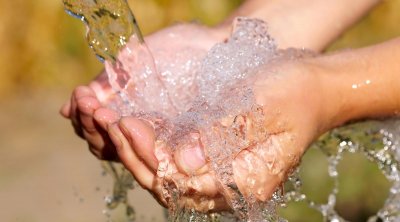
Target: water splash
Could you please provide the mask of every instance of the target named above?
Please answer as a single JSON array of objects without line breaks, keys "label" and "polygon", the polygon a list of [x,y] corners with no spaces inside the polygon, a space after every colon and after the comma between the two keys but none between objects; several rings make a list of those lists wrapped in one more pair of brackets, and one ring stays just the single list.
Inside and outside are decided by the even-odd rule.
[{"label": "water splash", "polygon": [[400,174],[399,170],[400,164],[400,146],[400,120],[388,120],[384,121],[369,121],[350,125],[335,129],[321,137],[318,141],[313,144],[311,148],[321,150],[325,155],[328,161],[328,175],[334,180],[334,185],[329,195],[326,203],[317,203],[311,200],[302,192],[301,181],[298,170],[289,178],[288,182],[290,189],[288,189],[285,195],[285,199],[286,203],[293,201],[296,202],[303,202],[307,203],[309,207],[317,210],[322,214],[324,221],[340,222],[345,221],[335,210],[337,195],[339,191],[338,184],[339,184],[338,177],[340,177],[337,167],[345,153],[356,153],[363,156],[375,164],[381,171],[388,181],[392,184],[388,196],[382,208],[374,215],[369,218],[368,222],[382,221],[391,222],[400,220]]},{"label": "water splash", "polygon": [[[86,36],[89,44],[100,60],[104,62],[109,76],[109,82],[113,89],[119,96],[122,102],[116,104],[107,104],[124,115],[135,113],[138,111],[135,107],[142,107],[144,111],[149,112],[153,110],[151,104],[162,104],[162,107],[167,107],[171,103],[170,99],[165,91],[165,87],[160,80],[160,75],[156,68],[154,58],[144,42],[142,34],[135,18],[128,4],[127,0],[63,0],[65,10],[70,14],[80,19],[86,24],[87,30]],[[117,58],[121,50],[128,51],[130,63],[135,63],[136,67],[124,66],[128,63]],[[137,78],[141,78],[142,82],[153,82],[152,87],[148,87],[144,84],[140,85]],[[153,101],[143,102],[143,98],[153,98]],[[131,47],[125,47],[129,41]],[[137,95],[136,99],[133,99],[132,95]],[[161,110],[163,113],[167,110]]]},{"label": "water splash", "polygon": [[105,199],[106,206],[108,210],[103,211],[107,215],[109,210],[113,210],[120,206],[126,209],[125,210],[126,222],[134,222],[136,218],[136,214],[134,209],[129,202],[128,197],[128,191],[133,189],[135,186],[134,182],[135,182],[133,177],[131,173],[124,168],[121,164],[114,163],[106,161],[102,161],[102,166],[106,173],[112,176],[114,182],[112,195],[106,196]]},{"label": "water splash", "polygon": [[[198,89],[196,96],[189,98],[190,109],[183,112],[177,112],[180,108],[174,104],[180,104],[177,97],[170,96],[165,83],[173,80],[160,77],[151,54],[145,45],[139,29],[126,1],[86,0],[74,1],[64,0],[66,10],[86,23],[88,27],[87,37],[90,45],[100,59],[109,61],[106,65],[112,87],[122,98],[123,103],[112,105],[124,115],[135,115],[149,120],[155,123],[157,139],[167,144],[173,153],[184,144],[193,143],[192,133],[202,135],[211,167],[220,183],[233,196],[231,204],[235,214],[203,214],[187,208],[175,208],[170,217],[169,221],[236,221],[240,220],[251,221],[287,221],[277,214],[277,208],[291,202],[304,202],[321,213],[325,221],[345,221],[335,210],[339,174],[336,168],[345,152],[360,153],[378,165],[383,173],[392,184],[389,195],[384,206],[368,221],[400,221],[400,180],[399,171],[400,149],[398,149],[400,131],[398,122],[373,122],[336,129],[326,135],[314,145],[325,153],[329,162],[328,172],[330,177],[334,179],[334,185],[326,203],[320,204],[312,201],[301,191],[302,183],[297,170],[288,180],[289,188],[282,196],[282,191],[277,190],[270,201],[264,203],[245,200],[232,179],[232,159],[236,154],[253,142],[262,146],[261,142],[268,134],[262,127],[263,115],[259,106],[255,105],[252,91],[248,86],[259,67],[276,58],[294,59],[305,54],[300,50],[278,51],[271,37],[267,33],[264,23],[258,20],[238,19],[233,36],[225,43],[218,44],[212,48],[203,61],[194,81]],[[118,170],[114,164],[109,163],[104,166],[113,176],[115,182],[113,195],[106,198],[107,206],[111,209],[121,204],[125,205],[129,221],[134,221],[134,212],[127,199],[127,191],[132,188],[132,176],[125,170]],[[252,116],[257,134],[255,139],[246,138],[246,133],[241,130],[248,116]],[[180,190],[173,184],[165,181],[164,186],[165,196],[170,196],[174,203],[180,196]],[[160,177],[166,177],[169,161],[160,163],[166,165],[165,169],[160,168]],[[225,125],[226,121],[220,121],[226,117],[231,124]],[[135,67],[129,65],[138,61],[140,65]],[[121,57],[117,56],[122,48]],[[128,41],[132,46],[126,47]]]},{"label": "water splash", "polygon": [[[63,0],[65,10],[70,14],[80,19],[86,24],[87,30],[86,36],[89,44],[99,59],[104,62],[109,69],[109,73],[113,70],[124,70],[120,66],[121,62],[117,60],[117,56],[120,50],[125,47],[128,41],[132,43],[135,42],[136,50],[132,56],[140,57],[142,64],[141,68],[145,69],[148,73],[156,73],[153,57],[144,43],[144,40],[135,18],[126,0]],[[133,189],[133,184],[134,180],[131,174],[119,164],[108,162],[103,162],[102,166],[105,171],[112,176],[114,180],[113,191],[112,195],[105,197],[106,205],[108,209],[103,212],[110,221],[112,219],[109,210],[113,210],[122,205],[126,210],[125,214],[127,221],[135,221],[135,212],[128,200],[128,190]],[[127,94],[129,82],[133,77],[125,72],[126,75],[110,75],[110,82],[115,92],[119,94],[122,102],[107,105],[118,110],[123,116],[133,112],[132,107],[133,101],[130,101]],[[141,88],[141,93],[148,97],[158,98],[157,95],[149,95],[144,88]],[[157,89],[161,89],[164,87],[160,85]],[[154,102],[162,103],[159,100]],[[146,80],[156,82],[156,80]]]}]

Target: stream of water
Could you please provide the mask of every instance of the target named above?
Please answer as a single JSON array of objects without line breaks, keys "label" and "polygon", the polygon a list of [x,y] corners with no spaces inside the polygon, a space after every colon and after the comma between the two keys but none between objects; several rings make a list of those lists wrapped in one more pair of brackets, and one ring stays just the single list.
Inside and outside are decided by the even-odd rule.
[{"label": "stream of water", "polygon": [[[171,172],[177,172],[169,159],[163,159],[162,155],[157,156],[160,162],[159,175],[166,198],[171,206],[169,221],[287,221],[277,214],[277,208],[284,207],[290,202],[304,202],[321,213],[325,221],[345,221],[335,210],[336,199],[338,191],[338,176],[337,166],[346,152],[358,153],[375,163],[392,185],[387,199],[384,205],[369,221],[400,221],[400,179],[399,170],[400,152],[398,148],[400,140],[400,128],[397,120],[380,122],[374,121],[355,124],[334,130],[321,137],[313,146],[325,154],[329,162],[328,173],[334,181],[334,187],[329,195],[327,203],[315,203],[303,193],[301,179],[296,169],[285,184],[285,192],[277,189],[271,200],[264,202],[249,200],[242,196],[233,179],[232,161],[237,154],[251,143],[262,148],[268,135],[263,126],[263,116],[260,106],[256,105],[252,90],[249,86],[255,79],[256,71],[277,59],[292,59],[309,55],[301,50],[279,50],[267,32],[265,23],[259,20],[238,18],[231,36],[226,42],[217,44],[201,57],[190,60],[197,75],[190,75],[190,80],[185,79],[185,84],[189,82],[195,86],[194,96],[185,97],[184,106],[181,99],[170,94],[171,84],[181,81],[179,76],[161,74],[157,68],[161,66],[155,62],[141,35],[140,30],[126,0],[63,0],[66,10],[86,23],[88,29],[87,36],[89,44],[105,65],[112,87],[121,98],[122,103],[107,105],[117,110],[123,115],[131,115],[146,119],[155,123],[157,141],[166,144],[170,152],[174,152],[189,144],[195,143],[201,135],[209,162],[209,166],[216,176],[219,183],[230,196],[232,212],[220,214],[204,214],[182,207],[178,203],[182,194],[176,181],[170,182]],[[127,198],[128,190],[133,188],[133,178],[124,168],[112,163],[105,163],[104,168],[114,177],[114,194],[105,200],[110,210],[121,204],[126,208],[127,221],[135,221],[135,213]],[[246,121],[243,120],[251,116],[255,133],[250,139],[246,133],[240,134]],[[227,125],[223,123],[227,116],[234,120]]]}]

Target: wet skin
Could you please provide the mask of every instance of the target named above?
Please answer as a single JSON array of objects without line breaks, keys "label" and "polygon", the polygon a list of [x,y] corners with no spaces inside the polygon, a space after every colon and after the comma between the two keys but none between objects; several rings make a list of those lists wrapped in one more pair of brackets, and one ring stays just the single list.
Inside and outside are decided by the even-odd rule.
[{"label": "wet skin", "polygon": [[[359,119],[393,116],[400,110],[400,99],[398,75],[400,68],[395,55],[400,55],[400,38],[367,48],[280,64],[280,62],[260,72],[258,81],[253,86],[257,103],[262,105],[265,118],[264,122],[265,128],[272,134],[264,141],[266,145],[261,149],[254,147],[249,147],[237,155],[233,163],[235,181],[241,193],[247,196],[253,195],[260,200],[266,200],[298,162],[309,144],[321,134],[334,127]],[[72,118],[72,107],[81,112],[80,119],[83,129],[90,133],[95,132],[97,136],[104,135],[112,140],[114,146],[98,147],[96,153],[103,153],[105,148],[115,148],[120,160],[132,173],[142,186],[152,192],[161,203],[167,206],[167,201],[162,193],[161,180],[157,177],[159,160],[168,160],[172,163],[168,169],[166,179],[176,184],[186,195],[181,200],[183,205],[204,211],[211,210],[216,211],[229,208],[230,193],[219,184],[212,172],[208,170],[207,161],[204,157],[201,145],[195,145],[184,153],[170,154],[164,144],[154,141],[154,132],[151,123],[130,117],[120,118],[116,112],[101,106],[94,90],[89,87],[78,87],[73,98],[78,101],[65,106],[62,112],[65,116]],[[252,132],[251,115],[243,114],[243,124],[248,132]],[[233,122],[229,118],[221,119],[221,123],[228,125]],[[93,129],[94,123],[98,124],[103,134]],[[190,165],[186,160],[190,156]],[[262,73],[268,71],[268,76]],[[103,140],[100,145],[107,143]],[[198,135],[193,135],[195,140]],[[253,180],[247,178],[258,178]]]},{"label": "wet skin", "polygon": [[[189,149],[183,149],[171,154],[166,146],[159,141],[155,141],[154,130],[151,122],[129,117],[121,118],[118,113],[103,106],[109,101],[115,99],[102,73],[97,81],[91,83],[89,87],[81,86],[76,89],[73,96],[73,100],[62,109],[63,115],[73,119],[78,116],[79,120],[72,120],[76,125],[80,124],[83,129],[83,135],[91,145],[91,151],[98,157],[102,159],[119,159],[132,173],[142,186],[152,192],[163,205],[167,205],[167,201],[162,193],[161,185],[163,181],[157,176],[160,161],[167,159],[169,163],[168,174],[164,175],[164,179],[173,183],[185,194],[180,204],[203,211],[229,209],[231,194],[226,187],[218,182],[213,172],[209,171],[204,148],[200,143],[201,135],[193,134],[194,142]],[[243,150],[237,155],[233,164],[235,182],[244,196],[254,195],[260,200],[266,200],[285,178],[290,171],[297,163],[308,145],[320,132],[316,126],[319,121],[318,117],[319,103],[312,110],[310,105],[321,100],[314,98],[310,92],[304,89],[317,90],[314,86],[320,85],[313,78],[298,71],[297,72],[281,70],[276,65],[277,69],[272,68],[259,73],[257,83],[253,86],[256,98],[258,104],[263,106],[265,130],[271,135],[263,141],[263,146],[259,147],[251,146]],[[251,114],[244,113],[240,117],[246,132],[250,135],[254,133]],[[219,120],[228,127],[234,123],[232,117]],[[307,113],[301,118],[297,117],[298,113]],[[299,70],[297,65],[293,70]]]},{"label": "wet skin", "polygon": [[[345,114],[337,114],[349,108],[339,110],[335,107],[345,107],[340,100],[325,104],[326,98],[333,98],[332,91],[326,90],[333,78],[323,78],[315,74],[328,69],[320,69],[320,65],[315,65],[313,61],[306,61],[287,64],[278,64],[264,72],[274,73],[267,78],[261,73],[259,80],[253,87],[257,101],[263,108],[265,119],[265,128],[272,133],[265,142],[267,148],[261,149],[254,147],[249,147],[237,155],[233,164],[235,181],[242,193],[246,196],[252,194],[261,200],[266,200],[296,164],[308,146],[318,135],[332,127],[342,124],[350,119],[364,118],[369,116],[358,113],[344,118]],[[132,173],[140,184],[151,192],[163,205],[167,205],[167,201],[162,194],[161,183],[157,176],[159,165],[159,160],[168,159],[171,163],[167,180],[173,181],[185,194],[181,199],[181,204],[205,211],[211,210],[216,211],[229,208],[230,193],[219,184],[212,172],[208,170],[207,162],[201,146],[194,143],[193,147],[185,152],[170,154],[167,149],[163,149],[164,144],[154,141],[153,123],[129,117],[121,118],[117,113],[110,109],[106,108],[106,104],[116,99],[110,87],[106,76],[103,72],[98,78],[87,86],[77,87],[68,103],[62,109],[61,113],[66,117],[71,119],[77,134],[88,141],[91,152],[99,158],[121,161]],[[227,35],[215,30],[191,25],[180,30],[182,37],[179,41],[168,45],[163,44],[168,32],[167,29],[148,37],[146,41],[156,60],[161,63],[166,56],[157,55],[157,51],[172,52],[179,49],[180,44],[205,52],[215,43],[223,40]],[[320,50],[333,37],[325,38],[318,41],[314,39],[310,45],[315,44],[315,49]],[[251,115],[243,113],[243,120],[248,132],[252,132]],[[221,119],[221,123],[228,125],[232,123],[232,119]],[[297,45],[290,42],[286,41],[287,45]],[[249,180],[245,178],[257,178],[257,180]],[[202,135],[192,135],[196,138]],[[304,41],[301,45],[307,45]],[[392,109],[388,109],[390,115]],[[253,168],[259,169],[254,172]],[[281,38],[287,40],[291,38]]]},{"label": "wet skin", "polygon": [[[145,144],[144,149],[138,149],[137,154],[143,162],[140,161],[136,163],[129,155],[119,155],[117,147],[110,139],[109,132],[120,118],[118,114],[110,109],[107,109],[107,103],[114,103],[118,100],[108,83],[108,78],[104,72],[97,77],[98,78],[87,86],[81,86],[76,88],[69,102],[64,105],[61,111],[63,116],[70,118],[77,134],[88,141],[90,151],[96,156],[101,159],[116,160],[120,160],[130,169],[135,168],[132,172],[138,179],[139,183],[148,190],[154,190],[153,185],[149,185],[149,181],[154,180],[153,175],[156,171],[158,164],[157,160],[154,155],[154,137],[149,135],[152,129],[144,127],[143,122],[135,123],[138,124],[137,137],[141,138],[140,142]],[[217,42],[223,41],[225,37],[218,29],[210,29],[205,27],[194,25],[179,25],[161,31],[153,35],[146,38],[147,44],[151,50],[158,66],[159,72],[167,70],[173,73],[181,73],[184,77],[186,70],[184,64],[192,58],[182,56],[177,59],[171,56],[166,56],[166,53],[177,52],[184,50],[190,50],[197,53],[197,58],[204,54]],[[174,60],[173,66],[170,66],[171,60]],[[165,44],[166,39],[168,39],[169,44]]]}]

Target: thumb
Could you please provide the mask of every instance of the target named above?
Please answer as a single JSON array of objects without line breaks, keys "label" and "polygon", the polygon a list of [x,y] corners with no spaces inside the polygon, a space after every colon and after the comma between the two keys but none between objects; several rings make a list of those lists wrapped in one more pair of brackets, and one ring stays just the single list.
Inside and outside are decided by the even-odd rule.
[{"label": "thumb", "polygon": [[234,179],[241,193],[246,197],[255,197],[261,201],[265,201],[269,199],[278,186],[282,183],[283,178],[281,172],[277,173],[271,173],[270,169],[266,165],[265,161],[256,153],[249,151],[245,150],[240,153],[235,159],[232,164],[233,167]]},{"label": "thumb", "polygon": [[198,133],[191,133],[190,135],[190,139],[189,143],[186,144],[180,147],[179,147],[174,156],[175,157],[175,161],[179,169],[189,175],[194,174],[198,171],[204,166],[206,165],[206,160],[202,145],[200,139],[199,140],[200,137]]}]

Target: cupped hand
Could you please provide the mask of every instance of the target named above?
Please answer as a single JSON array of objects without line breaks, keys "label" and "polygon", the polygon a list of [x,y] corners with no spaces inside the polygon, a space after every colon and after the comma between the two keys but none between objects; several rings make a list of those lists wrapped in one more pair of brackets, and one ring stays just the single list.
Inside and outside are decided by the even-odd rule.
[{"label": "cupped hand", "polygon": [[[70,100],[62,109],[61,113],[71,120],[76,132],[88,142],[91,152],[101,159],[120,160],[135,177],[140,184],[151,192],[161,204],[167,206],[170,198],[165,189],[166,182],[182,191],[179,204],[202,211],[216,211],[229,209],[231,195],[224,185],[220,183],[212,171],[210,171],[201,141],[201,135],[193,135],[193,142],[177,153],[169,153],[169,149],[163,144],[156,142],[152,122],[129,117],[121,118],[117,112],[108,108],[108,104],[115,103],[118,99],[108,83],[107,75],[104,71],[88,86],[77,87]],[[254,86],[255,96],[258,104],[262,106],[265,119],[265,128],[269,135],[260,146],[252,146],[242,150],[235,158],[233,162],[234,179],[241,193],[246,197],[255,197],[259,200],[267,200],[296,165],[309,144],[321,133],[328,128],[323,122],[322,96],[317,77],[307,66],[299,62],[295,62],[288,64],[280,64],[267,68],[259,74],[259,78]],[[172,70],[183,75],[193,75],[186,68],[185,64],[191,60],[190,53],[178,58],[174,57],[174,52],[184,50],[188,53],[192,46],[197,56],[206,52],[214,44],[223,40],[221,32],[194,25],[178,25],[153,34],[146,39],[149,48],[152,52],[158,68],[160,72]],[[252,133],[252,115],[248,113],[241,116],[247,131]],[[178,92],[185,88],[184,84],[173,89]],[[165,169],[160,168],[167,168],[167,174],[162,181],[159,174],[165,174]],[[227,124],[234,124],[226,120],[220,120]],[[165,44],[165,39],[169,39],[169,44]],[[174,63],[174,67],[167,66]]]},{"label": "cupped hand", "polygon": [[[104,102],[107,101],[116,100],[117,98],[108,84],[108,79],[106,73],[102,72],[98,77],[87,86],[79,86],[75,88],[71,96],[70,100],[63,105],[60,111],[63,117],[70,119],[76,134],[88,142],[89,150],[100,159],[111,160],[118,161],[118,156],[105,128],[101,126],[95,118],[96,111],[102,107]],[[98,118],[102,118],[101,122],[113,121],[112,120],[108,120],[103,117]]]},{"label": "cupped hand", "polygon": [[[70,100],[65,103],[60,111],[63,116],[70,119],[77,135],[78,135],[88,142],[90,151],[98,158],[108,160],[118,160],[114,144],[110,140],[105,123],[113,122],[117,116],[96,114],[97,110],[107,108],[112,104],[121,102],[118,96],[116,96],[109,83],[107,73],[104,71],[87,86],[79,86],[73,92]],[[166,76],[170,73],[178,73],[181,79],[193,74],[189,67],[194,58],[199,59],[216,43],[222,41],[227,35],[225,30],[209,28],[194,24],[179,24],[159,31],[145,38],[146,43],[153,55],[158,71]],[[185,91],[185,84],[178,85],[168,85],[169,90],[177,92]],[[182,92],[188,94],[190,92]],[[174,55],[179,54],[179,56]]]},{"label": "cupped hand", "polygon": [[[232,163],[235,183],[242,194],[250,201],[258,200],[264,201],[270,198],[272,194],[285,180],[291,172],[298,164],[303,154],[314,139],[330,128],[329,116],[326,111],[329,105],[323,95],[319,77],[312,67],[305,62],[294,61],[285,63],[279,62],[263,69],[258,75],[253,87],[256,101],[262,108],[263,124],[267,137],[239,151]],[[141,185],[153,193],[160,202],[167,206],[169,195],[163,188],[166,181],[181,190],[180,204],[184,206],[202,211],[216,211],[230,209],[232,194],[226,185],[221,183],[211,169],[206,154],[206,148],[202,147],[201,134],[195,133],[191,135],[193,139],[184,149],[179,149],[175,153],[171,153],[165,144],[155,141],[153,126],[147,121],[129,117],[125,117],[110,124],[108,128],[112,141],[116,144],[119,157],[126,167],[134,175]],[[223,118],[220,122],[228,128],[240,119],[241,129],[248,138],[256,138],[258,127],[254,124],[255,120],[253,113],[244,113],[234,118]]]},{"label": "cupped hand", "polygon": [[[276,190],[299,163],[302,156],[312,142],[331,127],[325,105],[328,99],[324,97],[319,75],[305,59],[301,61],[278,62],[270,64],[260,72],[253,86],[254,93],[257,104],[261,105],[264,119],[264,126],[268,136],[262,142],[244,149],[238,154],[233,162],[234,179],[241,193],[246,197],[254,197],[258,200],[264,201],[269,199]],[[245,119],[247,131],[251,133],[253,129],[252,120],[252,115],[248,115]]]}]

